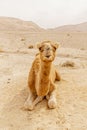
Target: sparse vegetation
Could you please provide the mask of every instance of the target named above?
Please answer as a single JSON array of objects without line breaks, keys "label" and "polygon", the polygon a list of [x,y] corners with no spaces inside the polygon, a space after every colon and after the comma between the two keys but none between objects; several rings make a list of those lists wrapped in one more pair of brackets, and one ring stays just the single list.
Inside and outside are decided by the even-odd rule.
[{"label": "sparse vegetation", "polygon": [[0,53],[4,52],[5,51],[0,48]]},{"label": "sparse vegetation", "polygon": [[25,41],[26,39],[25,38],[21,38],[21,41]]},{"label": "sparse vegetation", "polygon": [[69,32],[67,35],[68,36],[70,36]]},{"label": "sparse vegetation", "polygon": [[61,62],[61,67],[75,67],[75,63],[72,61],[66,60],[68,61],[66,61],[62,63]]},{"label": "sparse vegetation", "polygon": [[86,50],[83,48],[79,49],[82,50]]},{"label": "sparse vegetation", "polygon": [[30,45],[29,44],[28,49],[30,49],[34,48],[34,45]]}]

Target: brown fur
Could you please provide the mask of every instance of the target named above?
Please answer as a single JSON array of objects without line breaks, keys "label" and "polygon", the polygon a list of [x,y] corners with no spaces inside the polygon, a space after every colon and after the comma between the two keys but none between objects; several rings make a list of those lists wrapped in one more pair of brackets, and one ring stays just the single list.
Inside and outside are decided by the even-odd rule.
[{"label": "brown fur", "polygon": [[39,53],[37,54],[36,55],[35,59],[33,63],[29,73],[28,84],[29,89],[30,93],[28,98],[24,105],[26,109],[32,110],[37,103],[41,101],[44,97],[45,96],[46,96],[48,100],[48,104],[49,108],[55,108],[56,106],[56,94],[55,92],[56,88],[55,83],[54,85],[55,80],[60,80],[60,76],[56,70],[55,67],[52,62],[54,60],[55,56],[56,49],[58,48],[58,44],[56,43],[54,43],[50,41],[45,41],[37,45],[38,49],[39,49]]}]

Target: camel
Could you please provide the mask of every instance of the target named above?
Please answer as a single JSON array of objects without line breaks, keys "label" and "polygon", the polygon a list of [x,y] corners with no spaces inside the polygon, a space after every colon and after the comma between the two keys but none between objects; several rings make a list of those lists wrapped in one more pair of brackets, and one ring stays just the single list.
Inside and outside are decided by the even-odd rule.
[{"label": "camel", "polygon": [[57,104],[56,97],[56,87],[55,82],[56,80],[60,81],[60,75],[57,71],[55,67],[52,62],[53,62],[55,58],[56,50],[58,48],[59,44],[57,43],[55,43],[51,41],[45,41],[37,44],[37,48],[39,49],[39,53],[37,54],[36,55],[34,62],[33,61],[32,66],[29,73],[28,82],[29,91],[29,95],[24,105],[25,108],[29,110],[33,110],[36,104],[42,101],[45,96],[48,101],[48,107],[51,108],[56,108]]}]

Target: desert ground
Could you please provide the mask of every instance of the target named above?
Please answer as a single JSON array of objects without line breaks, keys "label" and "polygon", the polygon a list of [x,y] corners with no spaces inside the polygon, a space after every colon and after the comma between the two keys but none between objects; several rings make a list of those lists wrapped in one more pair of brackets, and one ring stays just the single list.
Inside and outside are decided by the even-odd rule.
[{"label": "desert ground", "polygon": [[[0,31],[0,87],[0,130],[87,130],[87,33],[81,32],[64,32],[54,33],[50,32],[48,33],[42,32],[30,33],[26,31],[19,31],[21,32],[13,31]],[[25,110],[23,106],[28,96],[28,89],[27,84],[28,74],[32,63],[34,59],[35,55],[38,51],[36,47],[36,42],[42,41],[45,40],[49,40],[58,41],[60,42],[60,46],[56,53],[56,57],[54,61],[54,63],[57,69],[60,72],[62,80],[58,82],[56,82],[57,88],[57,107],[56,109],[52,109],[50,110],[47,105],[47,100],[45,99],[37,105],[33,111],[31,111]],[[29,48],[30,45],[33,45],[33,48]]]}]

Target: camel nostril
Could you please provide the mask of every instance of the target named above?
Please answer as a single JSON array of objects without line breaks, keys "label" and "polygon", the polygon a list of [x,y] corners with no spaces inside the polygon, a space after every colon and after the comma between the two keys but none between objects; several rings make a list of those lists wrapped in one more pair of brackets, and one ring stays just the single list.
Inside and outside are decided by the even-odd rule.
[{"label": "camel nostril", "polygon": [[50,49],[50,47],[48,47],[47,46],[46,51],[49,51]]}]

